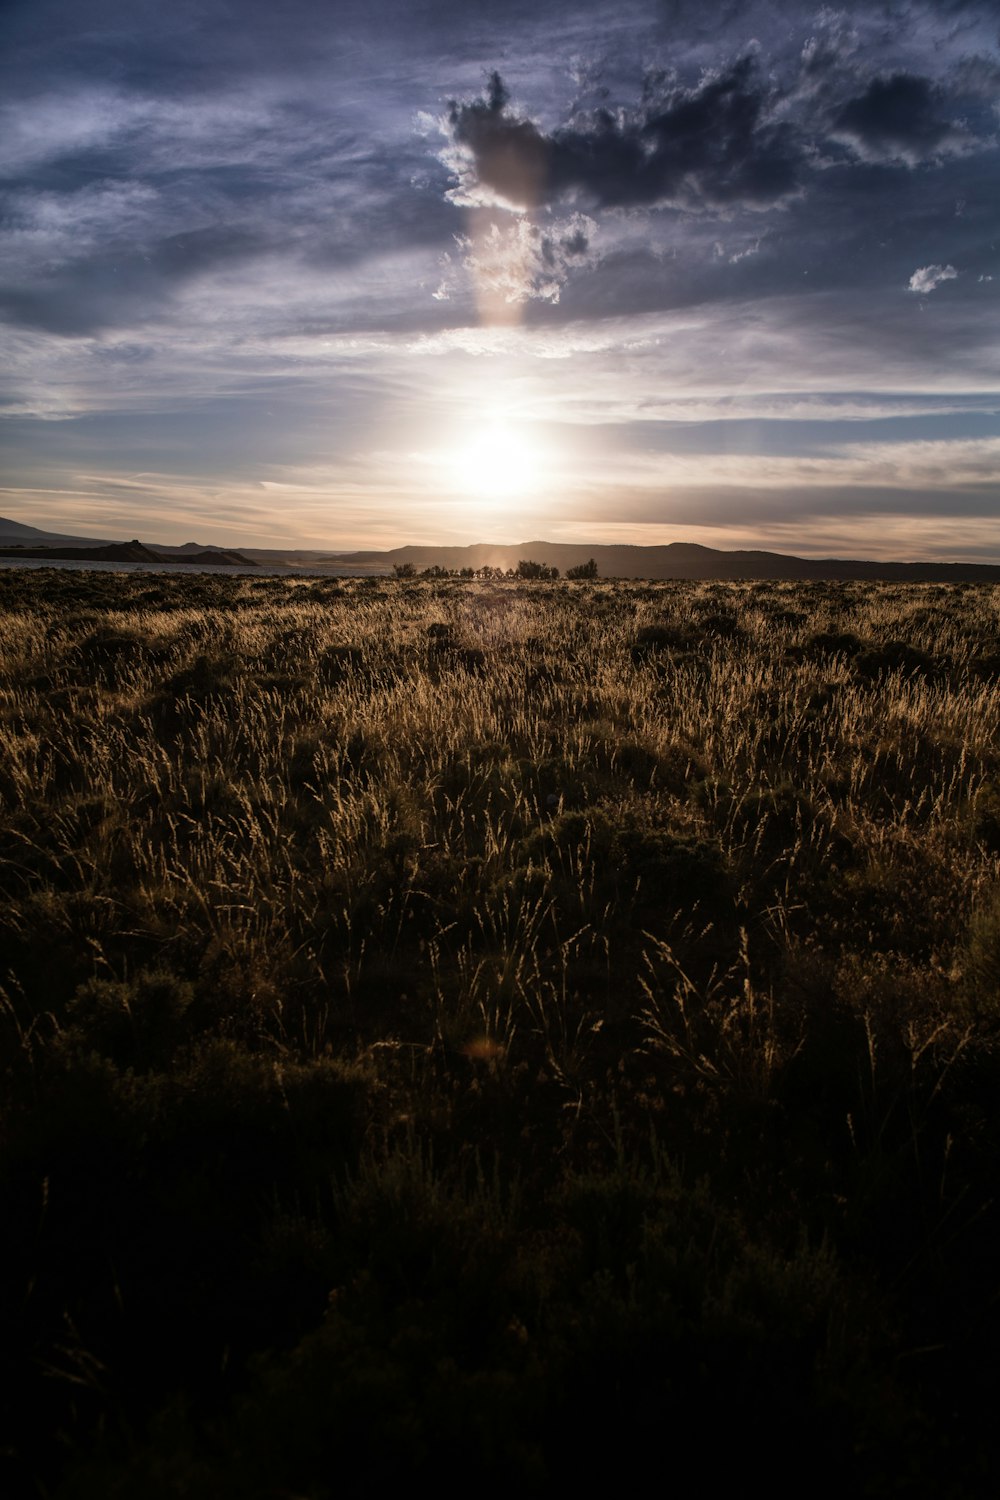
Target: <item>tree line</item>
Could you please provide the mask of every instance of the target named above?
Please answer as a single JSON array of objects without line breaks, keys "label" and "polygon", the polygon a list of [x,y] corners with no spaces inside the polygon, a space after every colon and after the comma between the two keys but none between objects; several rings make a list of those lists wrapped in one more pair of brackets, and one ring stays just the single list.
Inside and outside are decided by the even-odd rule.
[{"label": "tree line", "polygon": [[[505,569],[487,564],[477,568],[448,569],[436,564],[419,571],[411,561],[393,564],[393,575],[398,579],[427,579],[438,580],[447,578],[480,579],[554,580],[560,578],[560,570],[543,562],[521,559],[516,568]],[[598,566],[592,557],[586,562],[570,568],[566,572],[566,578],[572,580],[598,578]]]}]

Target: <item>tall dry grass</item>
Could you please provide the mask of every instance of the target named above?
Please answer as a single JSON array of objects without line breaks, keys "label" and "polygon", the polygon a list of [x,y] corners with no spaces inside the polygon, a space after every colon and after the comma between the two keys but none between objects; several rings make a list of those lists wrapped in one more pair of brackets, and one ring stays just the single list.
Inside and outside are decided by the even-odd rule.
[{"label": "tall dry grass", "polygon": [[[110,1194],[112,1220],[133,1193],[170,1243],[204,1223],[213,1193],[242,1229],[219,1237],[206,1294],[192,1266],[178,1271],[172,1318],[190,1332],[214,1297],[226,1338],[250,1350],[289,1344],[316,1322],[332,1275],[358,1276],[374,1199],[390,1205],[407,1184],[446,1238],[486,1254],[472,1229],[484,1173],[500,1173],[492,1201],[519,1203],[496,1233],[544,1284],[539,1234],[557,1224],[565,1246],[590,1243],[574,1216],[600,1205],[603,1269],[625,1277],[618,1201],[646,1223],[634,1264],[657,1264],[677,1200],[705,1182],[718,1215],[740,1216],[711,1298],[726,1298],[727,1339],[768,1277],[796,1304],[832,1255],[841,1296],[880,1308],[871,1347],[933,1350],[901,1381],[914,1412],[964,1376],[985,1294],[981,1237],[994,1234],[995,1083],[1000,994],[1000,589],[952,586],[87,580],[4,573],[0,640],[1,919],[9,1198],[23,1225],[53,1224],[50,1242],[24,1227],[12,1250],[19,1284],[41,1285],[19,1355],[43,1344],[51,1352],[71,1318],[82,1357],[108,1363],[120,1388],[135,1348],[122,1330],[108,1334],[116,1295],[159,1352],[146,1409],[189,1378],[147,1286],[152,1255],[128,1213],[81,1269],[72,1260],[81,1235],[97,1232],[74,1181]],[[300,1265],[305,1302],[286,1287],[275,1326],[232,1305],[223,1288],[238,1265],[248,1285],[268,1286],[276,1258]],[[83,1412],[33,1396],[32,1420],[89,1435],[110,1397],[95,1379]],[[200,1194],[183,1186],[178,1141],[208,1140]],[[850,1409],[890,1430],[896,1398],[873,1397],[874,1382]],[[545,1322],[508,1286],[506,1313],[522,1328]],[[360,1235],[353,1272],[331,1247],[340,1233]],[[377,1254],[406,1260],[388,1222]],[[822,1359],[848,1379],[825,1331]]]}]

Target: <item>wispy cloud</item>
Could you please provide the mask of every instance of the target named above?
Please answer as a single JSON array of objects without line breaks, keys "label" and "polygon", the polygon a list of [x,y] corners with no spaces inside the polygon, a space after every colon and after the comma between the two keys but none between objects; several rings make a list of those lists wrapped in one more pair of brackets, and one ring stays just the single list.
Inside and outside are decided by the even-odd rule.
[{"label": "wispy cloud", "polygon": [[909,280],[908,287],[909,291],[920,294],[928,294],[945,281],[956,279],[959,273],[952,265],[929,265],[915,270]]},{"label": "wispy cloud", "polygon": [[[899,0],[893,11],[847,0],[834,9],[745,0],[714,10],[699,0],[627,0],[613,8],[594,0],[500,0],[492,8],[339,0],[335,18],[309,0],[241,4],[239,28],[224,0],[136,15],[117,0],[37,0],[4,12],[0,75],[0,316],[5,324],[0,404],[12,505],[26,521],[56,521],[52,506],[73,503],[72,530],[86,508],[131,535],[148,522],[237,541],[285,527],[315,539],[475,535],[492,515],[436,502],[429,468],[417,474],[407,456],[460,440],[495,403],[552,445],[551,486],[535,500],[531,528],[570,524],[574,494],[587,497],[586,527],[641,502],[641,525],[686,525],[672,502],[683,491],[707,518],[716,494],[773,529],[761,493],[781,494],[783,525],[818,525],[813,492],[864,528],[851,497],[912,485],[914,515],[936,505],[942,530],[996,480],[994,451],[961,446],[987,440],[997,407],[998,55],[994,4]],[[984,514],[977,546],[999,546]],[[914,447],[921,426],[941,452]]]}]

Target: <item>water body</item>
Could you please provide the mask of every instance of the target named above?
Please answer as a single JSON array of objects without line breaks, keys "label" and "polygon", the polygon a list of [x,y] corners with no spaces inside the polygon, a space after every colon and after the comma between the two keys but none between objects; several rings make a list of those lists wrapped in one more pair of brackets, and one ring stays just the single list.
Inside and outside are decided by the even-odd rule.
[{"label": "water body", "polygon": [[371,570],[329,565],[318,567],[262,564],[246,569],[238,567],[187,563],[183,564],[71,559],[49,559],[2,557],[0,567],[22,569],[54,568],[78,571],[166,573],[172,575],[210,574],[243,577],[340,577],[371,576]]}]

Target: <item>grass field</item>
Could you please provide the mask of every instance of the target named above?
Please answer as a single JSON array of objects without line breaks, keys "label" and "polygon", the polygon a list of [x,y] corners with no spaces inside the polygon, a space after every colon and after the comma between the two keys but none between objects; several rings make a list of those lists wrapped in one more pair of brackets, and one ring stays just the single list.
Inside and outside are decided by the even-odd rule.
[{"label": "grass field", "polygon": [[982,586],[324,581],[0,572],[0,1014],[4,1422],[8,1492],[81,1496],[293,1496],[376,1495],[391,1481],[428,1477],[438,1489],[620,1485],[694,1464],[705,1483],[766,1479],[772,1494],[991,1494],[998,1477],[995,1403],[1000,1241],[1000,589]]}]

